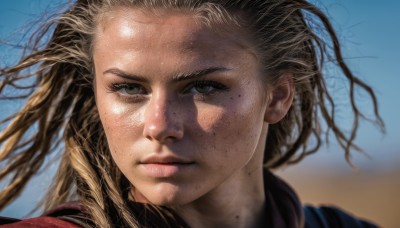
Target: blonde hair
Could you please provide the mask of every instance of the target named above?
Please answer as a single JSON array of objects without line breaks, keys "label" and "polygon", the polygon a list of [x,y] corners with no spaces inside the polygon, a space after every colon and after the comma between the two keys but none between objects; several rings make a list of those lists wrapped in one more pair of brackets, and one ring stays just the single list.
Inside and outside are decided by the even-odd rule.
[{"label": "blonde hair", "polygon": [[[64,12],[53,19],[46,22],[26,46],[26,50],[31,50],[15,65],[0,69],[0,94],[10,88],[27,93],[15,98],[26,99],[25,107],[0,122],[8,126],[0,133],[0,160],[4,163],[0,172],[0,180],[10,180],[8,184],[0,193],[0,208],[3,208],[17,197],[31,178],[39,171],[48,157],[55,153],[55,148],[62,142],[63,151],[57,173],[44,203],[45,210],[77,197],[86,208],[89,221],[101,227],[121,226],[140,227],[139,220],[128,204],[131,184],[121,173],[111,157],[94,99],[91,49],[97,23],[101,15],[117,6],[151,9],[161,8],[186,10],[194,12],[207,24],[211,26],[216,23],[231,23],[246,29],[253,38],[262,57],[265,70],[270,77],[265,80],[271,83],[277,83],[282,72],[289,71],[293,73],[293,79],[296,93],[293,104],[285,118],[277,124],[271,125],[267,138],[264,162],[267,168],[274,168],[300,161],[304,156],[316,152],[320,146],[323,136],[320,125],[322,119],[345,151],[345,156],[349,161],[351,148],[357,148],[354,142],[360,119],[365,117],[358,107],[354,93],[357,88],[366,91],[372,101],[376,121],[383,129],[383,123],[378,112],[376,97],[372,89],[352,73],[343,59],[338,38],[326,15],[312,4],[302,0],[213,0],[209,1],[195,0],[77,0]],[[342,72],[349,85],[349,98],[354,119],[352,130],[348,136],[338,125],[335,118],[336,104],[327,87],[323,71],[326,59],[333,61]],[[149,206],[150,210],[164,218],[165,224],[173,226],[174,216],[159,207]],[[313,148],[307,149],[309,140],[313,135],[317,144]],[[34,78],[31,85],[21,86],[17,83]],[[52,34],[44,47],[40,45],[51,30]],[[320,31],[325,31],[328,37],[321,37]]]}]

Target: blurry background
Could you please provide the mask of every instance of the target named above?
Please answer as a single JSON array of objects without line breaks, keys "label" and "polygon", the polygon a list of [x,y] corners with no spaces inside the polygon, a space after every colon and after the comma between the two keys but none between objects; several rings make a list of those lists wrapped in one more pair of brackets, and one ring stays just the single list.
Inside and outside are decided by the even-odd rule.
[{"label": "blurry background", "polygon": [[[311,0],[327,12],[338,32],[344,46],[345,57],[355,73],[372,85],[376,92],[379,100],[381,114],[386,124],[386,134],[382,134],[377,128],[364,121],[357,138],[358,143],[369,155],[355,152],[352,157],[353,162],[357,168],[353,168],[346,163],[343,153],[333,139],[316,154],[308,157],[299,164],[281,169],[276,172],[289,182],[297,191],[304,202],[316,205],[323,204],[335,204],[357,215],[377,222],[384,227],[400,227],[400,158],[400,76],[398,67],[400,66],[400,1],[394,0],[377,1],[369,0],[359,1],[337,0]],[[0,1],[0,37],[17,43],[24,39],[24,35],[29,28],[26,24],[39,18],[42,13],[64,1],[60,0],[13,0],[15,1]],[[32,182],[21,198],[1,212],[1,216],[23,217],[33,208],[47,188],[49,182],[55,169],[50,168]],[[19,55],[14,49],[0,45],[0,66],[14,62]],[[341,121],[345,128],[351,120],[346,103],[340,103],[338,117]],[[0,119],[14,111],[19,104],[1,101],[0,106]],[[364,110],[369,110],[371,104],[367,102],[361,103]],[[336,97],[339,101],[345,94],[335,91]],[[338,91],[345,89],[345,85],[336,85]],[[361,101],[364,94],[359,94]],[[332,74],[338,73],[333,70]]]}]

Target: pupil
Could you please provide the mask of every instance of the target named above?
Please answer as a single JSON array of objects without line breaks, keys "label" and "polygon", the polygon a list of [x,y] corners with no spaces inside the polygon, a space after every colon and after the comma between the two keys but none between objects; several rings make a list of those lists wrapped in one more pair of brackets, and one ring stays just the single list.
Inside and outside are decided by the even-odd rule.
[{"label": "pupil", "polygon": [[139,90],[137,87],[133,86],[129,86],[125,89],[128,94],[136,94],[140,91]]},{"label": "pupil", "polygon": [[210,86],[205,85],[201,85],[197,87],[197,91],[201,93],[205,93],[209,92],[210,88]]}]

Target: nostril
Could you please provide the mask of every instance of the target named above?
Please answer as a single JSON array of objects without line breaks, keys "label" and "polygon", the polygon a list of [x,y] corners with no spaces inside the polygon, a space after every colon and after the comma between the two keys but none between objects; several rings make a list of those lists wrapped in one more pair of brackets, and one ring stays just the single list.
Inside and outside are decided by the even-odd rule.
[{"label": "nostril", "polygon": [[149,140],[153,141],[153,140],[161,142],[161,143],[172,142],[182,139],[183,135],[183,130],[174,127],[170,127],[170,128],[159,129],[155,128],[149,131],[145,132],[145,134],[144,136]]},{"label": "nostril", "polygon": [[143,135],[148,139],[151,140],[155,140],[160,142],[169,141],[173,141],[180,140],[183,136],[183,124],[181,123],[181,119],[177,118],[166,118],[166,116],[161,116],[155,117],[155,115],[153,119],[148,119],[145,124],[144,129]]}]

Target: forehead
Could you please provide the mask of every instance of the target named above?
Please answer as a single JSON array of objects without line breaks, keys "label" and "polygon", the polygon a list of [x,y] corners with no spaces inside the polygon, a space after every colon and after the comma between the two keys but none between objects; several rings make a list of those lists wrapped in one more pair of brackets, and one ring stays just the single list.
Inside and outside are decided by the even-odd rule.
[{"label": "forehead", "polygon": [[257,75],[261,72],[259,60],[242,31],[238,30],[217,30],[213,29],[199,22],[194,14],[180,11],[170,11],[157,13],[135,9],[113,10],[99,21],[93,47],[93,58],[96,75],[109,69],[116,68],[136,75],[140,75],[151,81],[170,81],[172,76],[209,68],[237,69],[243,73],[253,73]]},{"label": "forehead", "polygon": [[211,25],[203,22],[204,18],[189,10],[169,10],[165,9],[151,10],[132,8],[117,8],[104,13],[100,16],[97,24],[94,42],[94,46],[96,46],[96,42],[103,39],[109,39],[111,35],[113,40],[117,38],[120,41],[125,41],[128,43],[134,39],[138,42],[142,42],[143,47],[149,48],[153,46],[164,45],[172,46],[177,45],[182,49],[193,49],[200,46],[204,43],[211,43],[218,39],[223,38],[226,45],[236,45],[249,51],[253,51],[252,45],[248,36],[244,29],[240,29],[236,26],[230,25],[227,21],[224,25],[218,24]]}]

